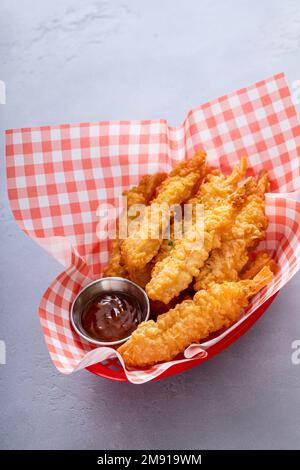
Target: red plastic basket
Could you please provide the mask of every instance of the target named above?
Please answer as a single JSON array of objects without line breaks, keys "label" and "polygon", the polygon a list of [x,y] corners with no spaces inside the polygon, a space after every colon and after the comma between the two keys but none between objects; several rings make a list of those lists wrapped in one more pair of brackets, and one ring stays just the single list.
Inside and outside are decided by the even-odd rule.
[{"label": "red plastic basket", "polygon": [[[196,360],[188,360],[180,364],[176,364],[168,369],[159,376],[151,381],[163,379],[162,378],[178,374],[184,371],[194,367],[211,358],[225,349],[233,343],[240,337],[247,332],[250,328],[263,314],[268,308],[278,294],[277,292],[258,308],[238,327],[217,343],[207,349],[207,356],[204,358],[200,358]],[[116,359],[112,359],[88,367],[87,370],[95,375],[116,381],[129,382],[118,360]]]}]

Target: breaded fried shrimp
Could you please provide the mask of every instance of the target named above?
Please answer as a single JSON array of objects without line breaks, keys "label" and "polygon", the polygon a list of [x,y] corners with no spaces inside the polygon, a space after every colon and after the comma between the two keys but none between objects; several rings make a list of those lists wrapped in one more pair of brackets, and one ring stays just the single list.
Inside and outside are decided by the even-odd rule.
[{"label": "breaded fried shrimp", "polygon": [[[154,196],[156,190],[166,177],[166,173],[158,173],[151,175],[145,175],[141,180],[137,186],[123,192],[123,195],[127,197],[127,212],[134,204],[148,204]],[[118,237],[118,229],[119,221],[117,224],[116,239],[111,240],[110,247],[109,261],[104,271],[104,276],[128,277],[128,272],[122,260],[120,245],[120,241]]]},{"label": "breaded fried shrimp", "polygon": [[249,298],[253,296],[271,281],[273,276],[269,268],[265,267],[251,280],[244,280],[236,282],[212,283],[207,290],[202,290],[196,293],[193,299],[184,301],[172,309],[158,317],[156,323],[152,320],[142,323],[138,327],[133,333],[130,339],[117,349],[124,359],[126,365],[130,367],[141,367],[150,366],[162,361],[168,361],[174,358],[192,343],[196,343],[207,337],[212,333],[229,326],[239,318],[242,309],[248,305]]},{"label": "breaded fried shrimp", "polygon": [[246,201],[237,214],[232,226],[222,234],[222,242],[219,248],[213,250],[209,258],[206,263],[202,268],[196,278],[194,286],[195,290],[203,289],[211,282],[236,281],[239,277],[239,273],[248,261],[249,255],[249,248],[253,247],[258,242],[264,238],[268,224],[268,220],[265,213],[265,204],[262,192],[267,186],[267,182],[266,175],[263,175],[263,182],[260,178],[258,183],[249,184],[249,195]]},{"label": "breaded fried shrimp", "polygon": [[205,160],[206,154],[204,152],[196,154],[192,159],[181,163],[172,171],[168,177],[162,184],[156,197],[146,209],[138,228],[133,230],[126,239],[122,242],[121,247],[122,255],[129,272],[135,269],[144,267],[158,252],[163,238],[163,234],[170,221],[170,208],[176,204],[180,204],[190,198],[195,187],[204,175],[205,171]]},{"label": "breaded fried shrimp", "polygon": [[210,210],[205,211],[203,220],[198,221],[184,234],[182,238],[175,241],[173,251],[161,261],[156,264],[152,272],[151,280],[146,287],[146,291],[150,299],[162,301],[167,304],[183,290],[188,287],[193,278],[199,274],[200,269],[204,264],[212,250],[220,246],[222,233],[226,227],[232,223],[236,210],[244,201],[247,195],[246,186],[241,186],[230,197],[221,204]]}]

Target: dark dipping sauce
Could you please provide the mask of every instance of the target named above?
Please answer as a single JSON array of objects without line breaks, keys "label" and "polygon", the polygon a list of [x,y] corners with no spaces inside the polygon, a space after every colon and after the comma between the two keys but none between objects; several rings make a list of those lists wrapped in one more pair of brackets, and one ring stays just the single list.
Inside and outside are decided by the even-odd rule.
[{"label": "dark dipping sauce", "polygon": [[137,327],[140,322],[144,319],[142,310],[139,303],[136,298],[122,292],[116,292],[112,293],[104,293],[97,296],[88,303],[83,312],[81,320],[82,327],[88,335],[94,339],[102,341],[115,341],[123,339],[129,336]]}]

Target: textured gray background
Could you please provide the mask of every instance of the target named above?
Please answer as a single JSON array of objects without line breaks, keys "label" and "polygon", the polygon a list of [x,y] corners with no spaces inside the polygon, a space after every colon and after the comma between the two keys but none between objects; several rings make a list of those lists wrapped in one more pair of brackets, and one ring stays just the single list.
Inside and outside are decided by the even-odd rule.
[{"label": "textured gray background", "polygon": [[[58,373],[51,362],[41,333],[37,312],[40,296],[60,270],[60,266],[19,230],[11,216],[6,199],[3,157],[1,165],[0,251],[1,288],[1,339],[6,340],[8,365],[0,366],[1,392],[0,448],[45,448],[49,449],[102,448],[190,449],[235,448],[300,448],[300,367],[291,363],[291,342],[300,338],[299,298],[300,276],[296,276],[282,291],[264,317],[237,343],[214,359],[182,375],[141,386],[111,382],[91,375],[85,371],[66,377]],[[202,102],[280,71],[285,71],[290,84],[300,78],[300,1],[153,1],[68,1],[2,0],[0,10],[0,78],[7,83],[7,105],[0,105],[1,129],[24,126],[93,120],[129,118],[167,118],[172,125],[180,123],[188,110]],[[1,156],[4,156],[4,139],[1,131]]]}]

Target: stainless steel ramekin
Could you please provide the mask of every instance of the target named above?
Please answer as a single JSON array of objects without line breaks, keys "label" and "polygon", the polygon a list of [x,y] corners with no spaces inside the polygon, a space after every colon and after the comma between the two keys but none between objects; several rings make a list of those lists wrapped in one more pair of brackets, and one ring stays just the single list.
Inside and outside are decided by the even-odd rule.
[{"label": "stainless steel ramekin", "polygon": [[87,341],[88,341],[99,346],[111,346],[120,344],[128,340],[131,335],[120,340],[114,341],[101,341],[91,337],[87,333],[83,328],[81,322],[82,315],[85,307],[90,300],[101,293],[113,293],[122,292],[134,296],[137,300],[142,310],[142,321],[147,321],[150,314],[150,304],[146,293],[140,286],[129,280],[117,277],[106,277],[92,282],[82,289],[77,295],[72,304],[70,315],[70,320],[73,327],[77,334]]}]

